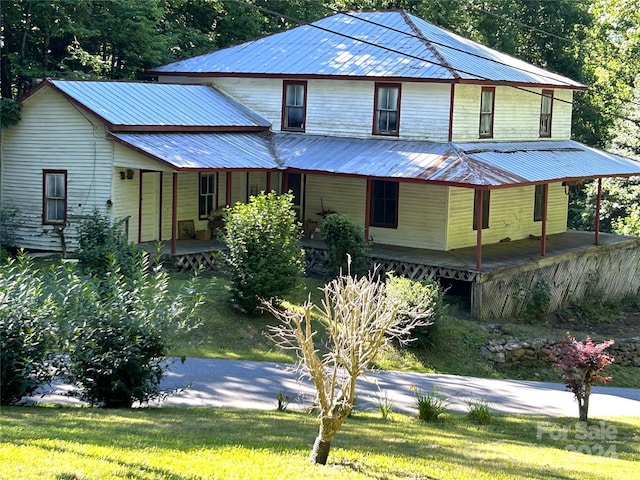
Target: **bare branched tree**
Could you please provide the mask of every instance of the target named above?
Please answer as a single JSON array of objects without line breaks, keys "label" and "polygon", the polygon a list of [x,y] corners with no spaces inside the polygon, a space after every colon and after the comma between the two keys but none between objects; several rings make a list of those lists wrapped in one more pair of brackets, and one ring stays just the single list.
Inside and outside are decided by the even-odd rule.
[{"label": "bare branched tree", "polygon": [[[404,343],[411,341],[411,332],[416,327],[430,325],[428,318],[433,314],[433,310],[417,306],[400,320],[398,302],[386,295],[385,281],[374,274],[360,278],[344,275],[338,277],[323,287],[324,297],[321,308],[313,304],[309,298],[300,311],[276,309],[271,303],[265,302],[266,309],[280,320],[280,324],[270,328],[270,336],[281,348],[294,350],[304,371],[313,381],[317,394],[316,400],[319,410],[319,431],[311,453],[311,461],[318,464],[326,464],[332,440],[354,407],[356,379],[367,370],[385,342],[395,340]],[[315,311],[326,323],[328,339],[326,353],[321,354],[315,343],[316,331],[312,325],[312,315]]]}]

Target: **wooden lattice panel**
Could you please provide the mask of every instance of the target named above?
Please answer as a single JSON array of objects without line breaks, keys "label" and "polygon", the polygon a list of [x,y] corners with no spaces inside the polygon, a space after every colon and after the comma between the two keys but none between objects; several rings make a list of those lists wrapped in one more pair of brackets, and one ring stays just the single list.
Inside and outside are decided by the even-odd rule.
[{"label": "wooden lattice panel", "polygon": [[385,272],[393,272],[398,276],[406,277],[411,279],[420,281],[425,280],[430,280],[438,278],[445,278],[466,281],[475,281],[478,277],[478,273],[474,271],[463,270],[431,265],[414,263],[400,260],[391,260],[377,257],[372,259],[373,263],[380,266],[380,269]]},{"label": "wooden lattice panel", "polygon": [[218,258],[219,252],[200,252],[196,253],[180,254],[174,256],[174,264],[177,270],[196,270],[200,268],[215,270],[219,268],[219,260]]}]

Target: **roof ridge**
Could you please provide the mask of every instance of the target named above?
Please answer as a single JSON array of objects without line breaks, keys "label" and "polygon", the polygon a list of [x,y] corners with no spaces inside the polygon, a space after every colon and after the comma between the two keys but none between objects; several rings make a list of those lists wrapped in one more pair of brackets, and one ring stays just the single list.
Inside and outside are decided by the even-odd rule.
[{"label": "roof ridge", "polygon": [[400,10],[399,12],[407,24],[418,38],[421,39],[426,46],[438,59],[441,63],[441,65],[445,67],[450,71],[454,78],[459,79],[460,77],[456,69],[453,68],[450,64],[440,53],[430,41],[429,39],[425,37],[421,30],[418,28],[405,10]]}]

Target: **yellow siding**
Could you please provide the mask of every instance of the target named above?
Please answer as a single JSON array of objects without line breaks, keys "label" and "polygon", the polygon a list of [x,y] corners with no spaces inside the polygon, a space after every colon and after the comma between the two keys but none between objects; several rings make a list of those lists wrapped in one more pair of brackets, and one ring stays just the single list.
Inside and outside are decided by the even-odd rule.
[{"label": "yellow siding", "polygon": [[348,216],[359,225],[364,225],[365,209],[366,181],[363,179],[347,177],[334,177],[326,175],[307,175],[306,184],[306,195],[305,218],[319,220],[317,213],[321,212],[323,205],[325,210],[331,210]]},{"label": "yellow siding", "polygon": [[398,245],[410,247],[436,249],[445,249],[446,239],[447,191],[446,187],[405,183],[400,183],[399,188],[398,215],[398,229],[370,227],[370,235],[375,243]]},{"label": "yellow siding", "polygon": [[113,216],[114,220],[120,220],[129,217],[128,240],[137,244],[138,239],[139,217],[138,219],[139,179],[139,170],[134,170],[134,178],[130,180],[127,179],[123,180],[120,177],[120,169],[114,168],[112,177],[113,187]]},{"label": "yellow siding", "polygon": [[[542,222],[533,222],[534,194],[535,186],[529,186],[496,190],[491,192],[490,203],[489,228],[482,231],[482,244],[496,243],[507,238],[514,240],[526,238],[530,235],[540,235]],[[448,236],[447,249],[452,249],[476,245],[476,232],[473,228],[473,213],[474,189],[450,188],[449,195],[449,206],[450,218],[448,228]],[[559,233],[566,231],[568,199],[561,184],[550,184],[547,230],[547,234]]]},{"label": "yellow siding", "polygon": [[[539,140],[539,127],[541,95],[542,89],[518,89],[510,87],[496,87],[495,92],[494,125],[494,137],[487,141],[506,141]],[[456,85],[455,94],[453,124],[453,141],[477,141],[479,137],[479,118],[481,85]],[[565,102],[570,102],[572,98],[572,92],[568,90],[561,90],[555,89],[554,94],[552,129],[552,139],[570,139],[571,119],[571,105]]]}]

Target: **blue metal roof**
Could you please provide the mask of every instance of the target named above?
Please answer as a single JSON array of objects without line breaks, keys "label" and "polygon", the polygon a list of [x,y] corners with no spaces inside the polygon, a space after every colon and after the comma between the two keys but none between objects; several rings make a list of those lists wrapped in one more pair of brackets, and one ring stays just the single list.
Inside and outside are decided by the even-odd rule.
[{"label": "blue metal roof", "polygon": [[573,88],[584,87],[580,83],[537,67],[459,36],[412,15],[397,12],[382,12],[340,13],[312,23],[236,46],[162,66],[152,70],[152,74],[210,74],[281,75],[400,78],[449,81],[456,79],[552,85]]},{"label": "blue metal roof", "polygon": [[125,126],[134,127],[149,126],[153,127],[226,128],[268,128],[270,123],[244,106],[210,86],[110,81],[87,81],[47,80],[48,83],[112,126]]},{"label": "blue metal roof", "polygon": [[181,170],[226,169],[279,169],[288,168],[306,172],[328,173],[468,186],[498,187],[574,179],[619,176],[640,175],[640,162],[591,148],[574,141],[441,143],[382,139],[367,139],[290,134],[214,133],[112,133],[122,143]]}]

